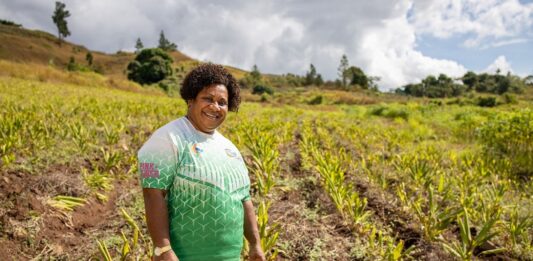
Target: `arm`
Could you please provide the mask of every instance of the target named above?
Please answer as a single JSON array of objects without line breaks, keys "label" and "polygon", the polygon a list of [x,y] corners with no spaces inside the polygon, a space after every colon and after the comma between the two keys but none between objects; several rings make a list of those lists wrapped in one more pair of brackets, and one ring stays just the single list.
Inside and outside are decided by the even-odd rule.
[{"label": "arm", "polygon": [[[168,211],[165,199],[166,191],[158,189],[144,188],[143,192],[146,214],[148,230],[153,242],[154,247],[162,247],[170,245]],[[154,256],[153,261],[166,260],[177,261],[178,259],[174,252],[170,250],[158,257]]]},{"label": "arm", "polygon": [[244,234],[246,238],[249,243],[250,248],[249,255],[249,260],[257,261],[262,261],[266,260],[265,256],[262,250],[261,245],[260,238],[258,230],[257,221],[253,205],[251,200],[243,201],[244,213]]}]

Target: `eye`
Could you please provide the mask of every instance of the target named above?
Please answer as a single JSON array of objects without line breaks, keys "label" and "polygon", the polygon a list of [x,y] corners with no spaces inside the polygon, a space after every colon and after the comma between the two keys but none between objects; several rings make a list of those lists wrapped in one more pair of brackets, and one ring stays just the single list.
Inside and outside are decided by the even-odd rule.
[{"label": "eye", "polygon": [[219,106],[225,106],[223,107],[227,106],[227,102],[228,101],[222,100],[218,102]]}]

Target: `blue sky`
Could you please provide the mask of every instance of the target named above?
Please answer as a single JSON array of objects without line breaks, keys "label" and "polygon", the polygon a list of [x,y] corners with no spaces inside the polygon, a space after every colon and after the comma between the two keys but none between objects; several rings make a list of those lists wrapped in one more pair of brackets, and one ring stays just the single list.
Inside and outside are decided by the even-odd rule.
[{"label": "blue sky", "polygon": [[533,75],[533,40],[496,47],[478,48],[469,48],[462,45],[467,37],[455,36],[448,39],[440,39],[430,36],[424,36],[417,39],[417,45],[416,49],[421,51],[425,55],[440,59],[447,59],[456,61],[466,67],[467,69],[480,72],[485,70],[487,66],[496,60],[500,56],[504,56],[512,68],[514,73],[521,75]]},{"label": "blue sky", "polygon": [[[368,75],[381,77],[378,83],[381,90],[390,90],[409,83],[417,82],[431,74],[445,73],[454,77],[460,77],[469,70],[477,72],[492,72],[499,68],[504,72],[511,71],[522,76],[533,74],[533,0],[331,0],[327,1],[317,0],[230,0],[226,1],[208,0],[83,0],[63,0],[72,15],[67,20],[72,35],[66,39],[94,50],[113,53],[119,50],[133,51],[136,39],[140,37],[146,47],[156,47],[160,31],[164,30],[166,36],[178,45],[179,50],[196,59],[229,65],[250,70],[255,63],[262,72],[279,74],[292,73],[304,75],[312,62],[325,79],[332,80],[337,79],[339,62],[342,55],[346,54],[350,63],[363,69]],[[43,30],[55,34],[56,29],[51,19],[55,0],[0,0],[0,19],[8,19],[22,24],[27,28]]]}]

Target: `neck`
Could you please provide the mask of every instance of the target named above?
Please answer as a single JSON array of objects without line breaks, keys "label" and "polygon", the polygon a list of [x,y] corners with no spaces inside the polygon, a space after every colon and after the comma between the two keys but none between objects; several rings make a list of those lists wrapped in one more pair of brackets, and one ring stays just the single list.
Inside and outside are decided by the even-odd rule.
[{"label": "neck", "polygon": [[197,131],[208,134],[212,135],[213,133],[214,135],[214,130],[210,132],[207,132],[203,131],[199,128],[198,127],[195,122],[194,119],[191,118],[188,112],[186,116],[185,116]]}]

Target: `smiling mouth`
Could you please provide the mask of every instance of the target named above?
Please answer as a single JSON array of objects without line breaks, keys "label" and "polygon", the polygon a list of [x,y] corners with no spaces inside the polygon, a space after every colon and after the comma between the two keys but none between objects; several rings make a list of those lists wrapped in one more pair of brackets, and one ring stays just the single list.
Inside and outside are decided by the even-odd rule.
[{"label": "smiling mouth", "polygon": [[208,118],[213,120],[217,120],[221,117],[219,116],[218,115],[209,113],[203,112],[203,116],[204,115]]}]

